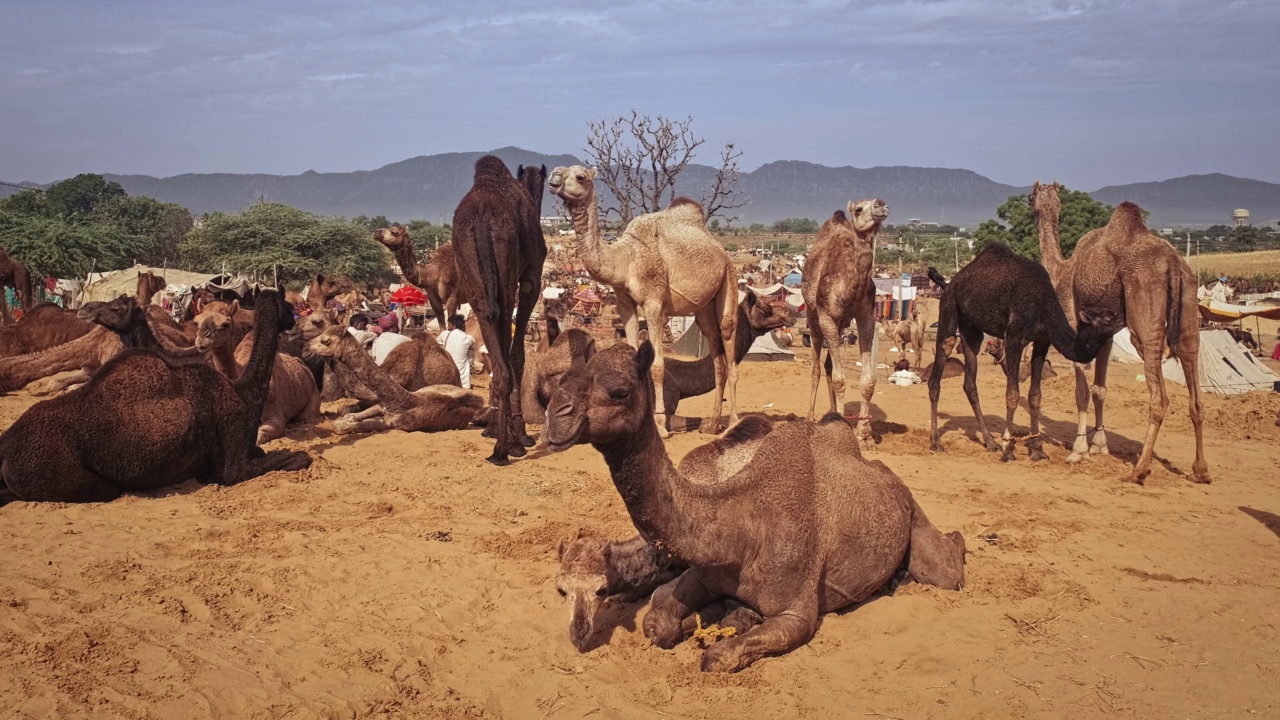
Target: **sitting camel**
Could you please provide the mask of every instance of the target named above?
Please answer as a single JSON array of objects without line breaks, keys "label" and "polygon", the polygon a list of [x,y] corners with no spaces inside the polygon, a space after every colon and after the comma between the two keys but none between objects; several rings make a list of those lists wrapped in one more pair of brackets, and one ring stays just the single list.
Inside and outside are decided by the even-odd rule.
[{"label": "sitting camel", "polygon": [[762,621],[746,632],[717,642],[703,653],[703,671],[739,671],[765,656],[787,653],[807,643],[816,632],[820,614],[857,604],[883,586],[903,567],[917,581],[955,590],[964,586],[964,540],[957,531],[944,536],[929,521],[905,484],[883,464],[862,459],[855,430],[836,414],[818,422],[792,422],[776,426],[761,416],[748,416],[713,441],[689,452],[678,468],[672,464],[654,422],[655,392],[650,373],[655,351],[645,342],[638,351],[623,343],[603,350],[566,373],[552,399],[546,436],[553,452],[590,442],[604,457],[616,486],[639,533],[657,550],[690,567],[677,580],[657,589],[644,623],[644,634],[660,647],[670,648],[689,633],[690,618],[715,602],[728,597],[757,612]]},{"label": "sitting camel", "polygon": [[[380,367],[394,382],[411,393],[432,385],[450,385],[461,387],[461,376],[452,358],[442,346],[424,333],[416,333],[410,342],[402,343],[389,352]],[[333,363],[332,367],[347,396],[369,405],[379,403],[377,395],[359,380],[347,366],[340,363]]]},{"label": "sitting camel", "polygon": [[255,351],[241,378],[233,382],[202,362],[174,365],[152,350],[132,349],[107,362],[85,387],[32,406],[0,438],[0,472],[10,494],[23,501],[106,502],[125,492],[150,490],[192,479],[231,485],[274,470],[301,470],[312,462],[306,452],[278,453],[264,457],[252,440],[266,399],[278,334],[293,326],[292,313],[282,307],[278,292],[265,291],[257,309]]},{"label": "sitting camel", "polygon": [[905,360],[907,347],[910,346],[914,349],[915,357],[914,369],[919,369],[922,363],[924,330],[917,315],[913,312],[910,318],[899,321],[881,320],[883,325],[886,335],[897,347],[901,359]]},{"label": "sitting camel", "polygon": [[399,385],[371,359],[357,340],[342,327],[330,327],[308,345],[310,352],[345,366],[366,386],[372,390],[381,404],[364,411],[344,416],[334,423],[335,430],[341,434],[376,432],[388,429],[429,432],[464,429],[486,409],[486,403],[479,395],[455,385],[432,385],[410,393]]},{"label": "sitting camel", "polygon": [[1028,400],[1031,418],[1030,433],[1026,440],[1032,461],[1046,459],[1039,427],[1042,370],[1050,345],[1072,361],[1084,363],[1092,361],[1108,338],[1108,329],[1115,319],[1110,312],[1091,313],[1081,308],[1079,335],[1069,324],[1046,271],[1039,264],[1017,255],[1002,243],[992,242],[948,282],[932,267],[928,276],[944,290],[939,303],[938,337],[933,370],[928,380],[931,405],[931,449],[942,452],[937,422],[937,407],[946,356],[945,340],[959,330],[965,361],[965,391],[989,450],[999,450],[989,431],[981,411],[976,382],[977,364],[984,334],[1003,338],[1006,351],[1003,366],[1007,379],[1006,400],[1006,424],[1001,462],[1014,459],[1013,419],[1020,400],[1020,360],[1027,343],[1032,345],[1031,378]]},{"label": "sitting camel", "polygon": [[[320,393],[311,371],[300,358],[277,352],[272,370],[268,393],[258,429],[256,442],[260,445],[283,436],[288,423],[313,424],[320,420]],[[215,367],[232,381],[239,378],[251,357],[255,338],[249,335],[237,346],[233,346],[235,318],[240,309],[238,301],[233,301],[230,305],[220,304],[207,309],[196,318],[197,330],[196,349],[210,353]]]},{"label": "sitting camel", "polygon": [[77,311],[64,309],[51,303],[41,303],[25,313],[16,323],[0,327],[0,358],[18,356],[41,351],[69,342],[85,335],[93,329],[93,324],[77,318]]},{"label": "sitting camel", "polygon": [[559,594],[570,601],[570,639],[578,650],[585,652],[594,633],[596,613],[602,602],[610,597],[622,595],[627,603],[646,599],[658,587],[673,579],[683,567],[673,567],[668,556],[655,550],[643,537],[637,536],[627,540],[610,540],[580,531],[572,540],[560,540],[558,547],[560,570],[555,582]]}]

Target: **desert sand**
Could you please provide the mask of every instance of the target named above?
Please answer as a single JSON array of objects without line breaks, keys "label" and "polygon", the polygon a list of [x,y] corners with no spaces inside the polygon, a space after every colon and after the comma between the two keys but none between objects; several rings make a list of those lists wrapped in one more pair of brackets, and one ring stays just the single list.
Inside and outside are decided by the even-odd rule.
[{"label": "desert sand", "polygon": [[[666,652],[650,646],[638,629],[644,604],[614,604],[589,653],[578,653],[567,639],[568,612],[554,588],[556,541],[583,526],[620,537],[635,533],[600,458],[588,445],[557,455],[536,454],[500,469],[483,462],[492,445],[475,430],[429,435],[336,436],[325,426],[298,429],[267,447],[305,447],[317,460],[305,473],[272,475],[229,488],[191,484],[99,505],[11,504],[0,508],[0,717],[273,718],[389,716],[566,719],[645,718],[1280,717],[1280,454],[1277,393],[1206,397],[1206,446],[1214,483],[1203,487],[1184,480],[1194,455],[1185,388],[1169,383],[1170,407],[1146,486],[1118,483],[1139,451],[1148,403],[1139,365],[1112,365],[1107,406],[1112,457],[1063,464],[1075,432],[1074,379],[1059,357],[1059,375],[1044,382],[1049,461],[1000,463],[980,446],[958,378],[943,383],[944,455],[928,453],[928,389],[879,384],[873,403],[880,443],[867,455],[885,462],[905,480],[936,525],[968,538],[967,586],[958,594],[912,584],[827,617],[809,645],[731,676],[701,674],[693,641]],[[742,409],[785,420],[808,410],[809,350],[797,347],[797,362],[744,364],[739,387]],[[978,381],[992,429],[1003,430],[1003,374],[984,356]],[[0,428],[10,425],[35,399],[20,393],[0,399]],[[666,444],[676,460],[705,438],[682,433]],[[710,395],[681,404],[682,415],[707,414]]]}]

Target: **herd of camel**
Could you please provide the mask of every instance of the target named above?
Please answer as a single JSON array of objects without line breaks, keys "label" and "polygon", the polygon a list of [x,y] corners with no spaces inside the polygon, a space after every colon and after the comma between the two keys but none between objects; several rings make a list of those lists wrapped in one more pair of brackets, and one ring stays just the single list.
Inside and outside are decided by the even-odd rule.
[{"label": "herd of camel", "polygon": [[[245,302],[208,301],[189,322],[177,323],[149,301],[164,282],[141,274],[138,295],[69,311],[43,304],[0,331],[0,392],[24,387],[56,396],[33,405],[0,437],[0,469],[8,499],[73,502],[110,500],[125,491],[147,490],[192,479],[231,485],[274,470],[300,470],[312,462],[306,451],[263,451],[261,445],[282,435],[286,423],[318,420],[321,388],[332,382],[364,407],[335,421],[337,432],[439,431],[481,424],[495,443],[489,461],[502,466],[537,443],[526,431],[526,418],[544,426],[542,440],[552,453],[586,442],[602,455],[640,536],[618,542],[583,533],[561,545],[557,589],[571,600],[570,640],[581,650],[591,646],[597,606],[608,595],[652,596],[643,633],[663,649],[692,636],[720,638],[703,653],[703,670],[736,671],[809,642],[821,614],[857,603],[889,583],[912,580],[958,591],[964,584],[965,540],[934,527],[904,484],[888,467],[861,454],[873,437],[871,402],[874,393],[872,248],[890,209],[882,199],[851,202],[824,223],[806,263],[802,289],[814,342],[808,420],[776,424],[758,414],[737,418],[736,367],[757,336],[795,322],[794,312],[739,293],[736,270],[695,201],[677,197],[666,210],[636,217],[611,244],[601,234],[591,167],[521,168],[514,174],[495,156],[476,163],[474,183],[453,215],[453,242],[419,265],[404,227],[380,229],[374,237],[394,253],[408,282],[423,288],[437,317],[451,317],[461,302],[470,303],[492,360],[489,402],[460,386],[458,368],[430,336],[402,344],[379,366],[324,306],[344,288],[341,279],[316,276],[306,296],[314,311],[299,318],[282,288],[259,291]],[[1108,452],[1102,417],[1111,336],[1126,325],[1144,362],[1151,397],[1148,432],[1129,480],[1142,482],[1167,405],[1160,363],[1167,348],[1197,378],[1198,334],[1194,275],[1169,244],[1146,231],[1136,205],[1118,205],[1108,225],[1083,237],[1069,261],[1058,248],[1059,186],[1036,184],[1030,198],[1039,222],[1044,267],[993,243],[949,280],[930,271],[942,289],[935,360],[929,379],[932,448],[941,452],[936,411],[943,369],[956,343],[965,355],[964,387],[987,446],[1009,460],[1017,443],[1025,442],[1033,460],[1045,459],[1039,434],[1040,380],[1050,345],[1076,364],[1079,431],[1069,461]],[[586,272],[615,291],[627,341],[603,349],[583,330],[551,331],[527,358],[524,337],[541,288],[547,250],[538,219],[547,187],[569,211]],[[1004,443],[994,442],[979,405],[975,377],[984,333],[1004,340],[1007,384]],[[672,429],[691,429],[676,414],[680,399],[714,390],[714,410],[702,429],[717,436],[674,465],[661,442]],[[662,344],[640,340],[639,320],[655,329],[676,315],[692,315],[712,350],[704,360],[665,359]],[[846,358],[841,331],[855,325],[862,366],[857,414],[844,416]],[[1030,434],[1012,434],[1024,347],[1031,347]],[[1188,382],[1196,439],[1195,482],[1210,481],[1202,447],[1199,386]],[[826,375],[830,413],[816,417],[821,376]],[[1090,444],[1086,413],[1092,398],[1096,419]],[[728,427],[721,432],[724,400],[728,399]]]}]

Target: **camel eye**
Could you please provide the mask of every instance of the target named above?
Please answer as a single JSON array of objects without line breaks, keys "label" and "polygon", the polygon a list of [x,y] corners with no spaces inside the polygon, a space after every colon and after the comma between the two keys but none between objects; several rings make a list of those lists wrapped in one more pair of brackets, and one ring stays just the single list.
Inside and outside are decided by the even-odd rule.
[{"label": "camel eye", "polygon": [[624,387],[620,387],[618,388],[613,388],[608,391],[610,397],[617,400],[625,400],[631,393],[630,388]]},{"label": "camel eye", "polygon": [[607,587],[600,587],[596,592],[596,596],[603,597],[607,595]]},{"label": "camel eye", "polygon": [[585,181],[586,177],[585,174],[577,174],[576,179],[580,182]]}]

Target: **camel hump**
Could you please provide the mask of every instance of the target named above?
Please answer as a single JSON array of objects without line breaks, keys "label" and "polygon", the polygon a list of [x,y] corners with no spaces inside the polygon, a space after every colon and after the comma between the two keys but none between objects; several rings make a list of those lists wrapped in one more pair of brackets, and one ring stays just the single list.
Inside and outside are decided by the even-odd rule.
[{"label": "camel hump", "polygon": [[721,447],[725,447],[758,440],[769,434],[773,429],[773,424],[766,416],[755,414],[744,416],[739,422],[731,426],[719,436],[717,442]]},{"label": "camel hump", "polygon": [[830,221],[834,223],[840,224],[844,224],[848,223],[848,219],[846,213],[842,210],[838,210],[833,213]]},{"label": "camel hump", "polygon": [[1109,224],[1116,225],[1123,225],[1126,230],[1146,230],[1146,225],[1143,219],[1141,207],[1129,201],[1125,201],[1116,206]]},{"label": "camel hump", "polygon": [[705,222],[704,210],[700,202],[684,196],[679,196],[674,199],[667,210],[674,211],[683,216],[687,215],[691,219],[696,216],[696,222],[701,223]]},{"label": "camel hump", "polygon": [[492,155],[486,155],[477,160],[475,167],[475,178],[478,179],[489,177],[505,177],[510,178],[511,174],[505,163],[499,157]]}]

